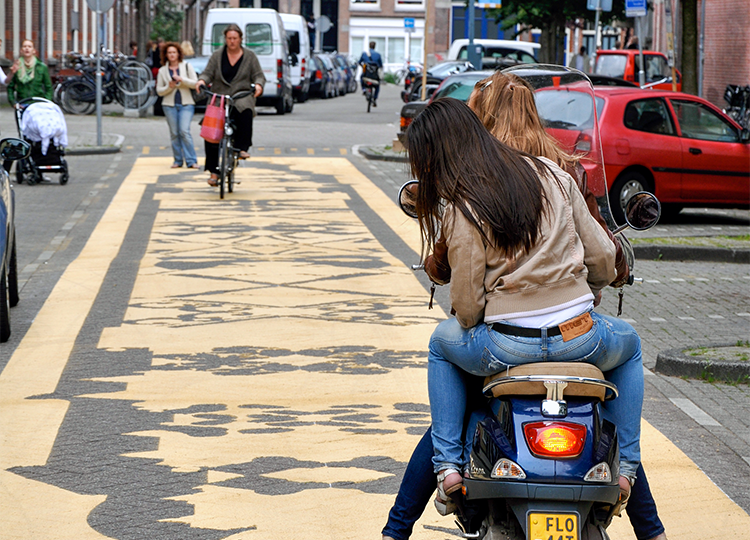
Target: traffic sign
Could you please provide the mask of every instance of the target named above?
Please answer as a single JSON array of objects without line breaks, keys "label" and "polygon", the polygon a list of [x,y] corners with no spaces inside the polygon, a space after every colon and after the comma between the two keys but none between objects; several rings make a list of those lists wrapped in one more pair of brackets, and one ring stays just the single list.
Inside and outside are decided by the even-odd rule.
[{"label": "traffic sign", "polygon": [[608,12],[612,11],[612,0],[587,0],[587,10],[595,10],[600,9],[601,11]]},{"label": "traffic sign", "polygon": [[99,13],[103,13],[109,10],[114,5],[114,0],[86,0],[88,7],[93,11]]},{"label": "traffic sign", "polygon": [[647,0],[626,0],[626,17],[641,17],[647,15]]},{"label": "traffic sign", "polygon": [[413,18],[404,18],[404,29],[406,33],[414,33],[415,29],[415,19]]}]

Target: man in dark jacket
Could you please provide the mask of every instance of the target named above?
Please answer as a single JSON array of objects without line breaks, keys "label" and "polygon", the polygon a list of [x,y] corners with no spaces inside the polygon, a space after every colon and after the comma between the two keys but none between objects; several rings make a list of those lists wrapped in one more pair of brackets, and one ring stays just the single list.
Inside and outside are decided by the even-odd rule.
[{"label": "man in dark jacket", "polygon": [[[375,51],[376,45],[376,41],[369,41],[369,50],[362,53],[359,62],[363,70],[361,80],[361,85],[364,92],[365,85],[364,78],[368,66],[370,67],[372,72],[376,73],[383,68],[383,64],[381,55]],[[376,102],[378,98],[380,86],[379,84],[375,86],[374,95],[374,100],[373,105],[377,106]]]}]

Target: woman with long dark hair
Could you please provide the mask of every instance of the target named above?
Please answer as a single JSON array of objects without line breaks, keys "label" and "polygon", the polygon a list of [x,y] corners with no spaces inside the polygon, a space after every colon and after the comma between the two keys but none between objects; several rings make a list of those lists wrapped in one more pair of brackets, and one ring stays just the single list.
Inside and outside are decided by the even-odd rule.
[{"label": "woman with long dark hair", "polygon": [[[451,271],[450,300],[456,316],[440,323],[431,337],[428,358],[428,383],[432,419],[433,467],[438,476],[439,497],[444,497],[461,488],[466,461],[462,436],[470,376],[489,376],[521,363],[583,360],[598,366],[621,391],[620,396],[606,405],[610,418],[619,426],[621,458],[620,469],[622,490],[629,491],[640,462],[639,440],[643,385],[640,340],[632,327],[624,321],[592,312],[595,296],[616,277],[614,245],[588,211],[586,204],[572,177],[551,160],[519,152],[498,141],[463,102],[443,98],[429,105],[407,130],[411,174],[419,180],[416,207],[425,254],[433,250],[439,237],[444,237]],[[563,339],[560,325],[573,322],[583,330]]]}]

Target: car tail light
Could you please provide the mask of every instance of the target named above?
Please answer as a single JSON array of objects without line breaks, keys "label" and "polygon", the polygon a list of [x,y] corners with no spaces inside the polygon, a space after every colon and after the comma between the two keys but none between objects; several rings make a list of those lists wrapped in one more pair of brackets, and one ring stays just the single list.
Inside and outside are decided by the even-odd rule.
[{"label": "car tail light", "polygon": [[301,60],[301,78],[303,81],[305,76],[306,70],[306,60],[307,59],[303,58]]},{"label": "car tail light", "polygon": [[280,96],[281,94],[283,78],[283,63],[282,59],[278,59],[277,62],[277,86],[279,93]]},{"label": "car tail light", "polygon": [[565,422],[544,421],[531,423],[524,425],[524,433],[530,450],[536,455],[541,457],[562,458],[576,457],[582,452],[586,436],[586,426]]},{"label": "car tail light", "polygon": [[592,139],[590,135],[583,133],[581,133],[578,138],[575,145],[574,150],[576,152],[586,153],[586,154],[590,152],[592,148]]},{"label": "car tail light", "polygon": [[321,80],[323,79],[322,73],[320,69],[317,69],[315,73],[315,78]]}]

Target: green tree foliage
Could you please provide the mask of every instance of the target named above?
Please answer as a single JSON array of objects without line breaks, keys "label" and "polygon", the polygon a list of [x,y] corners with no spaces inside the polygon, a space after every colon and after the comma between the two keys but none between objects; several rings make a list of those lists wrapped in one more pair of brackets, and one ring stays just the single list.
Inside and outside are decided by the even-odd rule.
[{"label": "green tree foliage", "polygon": [[[502,22],[502,28],[506,30],[512,28],[517,24],[524,28],[538,28],[542,30],[540,60],[546,62],[562,64],[564,60],[564,46],[565,26],[566,22],[581,19],[595,21],[595,11],[587,9],[587,0],[503,0],[502,7],[493,11],[497,22]],[[611,12],[602,12],[601,17],[602,24],[606,24],[614,18],[624,19],[624,12],[625,0],[613,0],[613,8]]]},{"label": "green tree foliage", "polygon": [[172,0],[155,0],[153,5],[154,15],[151,26],[150,39],[155,40],[162,37],[165,41],[180,41],[182,25],[184,14],[180,8],[180,5]]}]

